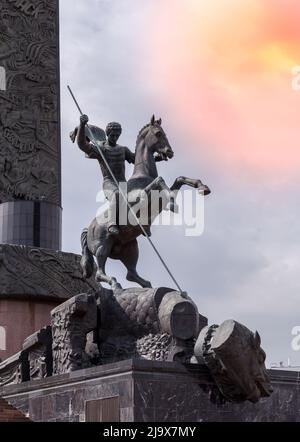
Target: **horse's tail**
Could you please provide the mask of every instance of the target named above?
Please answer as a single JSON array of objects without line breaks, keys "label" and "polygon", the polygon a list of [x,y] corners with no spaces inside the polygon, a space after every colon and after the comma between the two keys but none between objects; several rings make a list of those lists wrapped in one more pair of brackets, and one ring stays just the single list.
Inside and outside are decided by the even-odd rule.
[{"label": "horse's tail", "polygon": [[83,277],[87,279],[88,278],[89,278],[93,275],[94,269],[94,260],[93,255],[91,252],[88,247],[87,241],[87,237],[88,229],[84,229],[81,235],[82,256],[80,264],[83,272]]}]

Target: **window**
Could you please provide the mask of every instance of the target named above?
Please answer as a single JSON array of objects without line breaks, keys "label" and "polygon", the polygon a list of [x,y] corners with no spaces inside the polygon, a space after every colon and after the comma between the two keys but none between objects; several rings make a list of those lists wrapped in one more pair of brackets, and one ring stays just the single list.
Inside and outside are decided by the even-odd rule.
[{"label": "window", "polygon": [[4,327],[0,326],[0,351],[5,351],[6,349],[6,331]]},{"label": "window", "polygon": [[119,396],[115,396],[117,397],[113,397],[97,400],[87,401],[85,405],[85,422],[120,422],[120,411]]}]

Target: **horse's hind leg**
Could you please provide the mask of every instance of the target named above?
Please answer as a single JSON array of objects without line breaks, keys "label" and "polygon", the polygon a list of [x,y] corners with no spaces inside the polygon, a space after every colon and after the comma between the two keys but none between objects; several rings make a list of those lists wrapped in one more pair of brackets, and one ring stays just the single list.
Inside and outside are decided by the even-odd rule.
[{"label": "horse's hind leg", "polygon": [[107,259],[107,256],[103,255],[102,255],[100,250],[98,250],[97,253],[96,257],[98,268],[97,272],[96,273],[96,278],[97,282],[105,282],[109,284],[111,284],[111,277],[107,276],[105,272],[105,267]]},{"label": "horse's hind leg", "polygon": [[124,245],[120,253],[120,261],[124,264],[128,271],[126,279],[131,282],[135,282],[143,287],[152,287],[150,282],[144,279],[138,275],[136,268],[137,263],[139,255],[138,244],[136,239],[125,245]]},{"label": "horse's hind leg", "polygon": [[116,278],[106,275],[105,268],[106,262],[111,250],[112,246],[112,242],[108,240],[108,243],[100,246],[96,252],[96,255],[95,253],[98,269],[96,273],[96,281],[102,283],[100,282],[108,283],[112,288],[113,289],[118,288],[122,288],[121,287],[117,282]]}]

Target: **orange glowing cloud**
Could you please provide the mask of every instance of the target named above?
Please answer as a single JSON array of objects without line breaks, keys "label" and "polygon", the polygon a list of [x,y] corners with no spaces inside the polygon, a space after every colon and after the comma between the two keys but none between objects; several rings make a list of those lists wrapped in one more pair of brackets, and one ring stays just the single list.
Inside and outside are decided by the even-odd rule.
[{"label": "orange glowing cloud", "polygon": [[[201,140],[210,146],[212,155],[222,163],[263,176],[278,176],[279,181],[295,172],[299,173],[300,161],[299,141],[300,137],[300,93],[292,89],[292,68],[300,64],[300,4],[298,0],[242,0],[165,0],[155,12],[155,28],[151,33],[149,48],[155,81],[165,101],[170,103],[170,108],[177,118],[191,130],[195,139]],[[159,51],[153,51],[153,47],[158,47]]]}]

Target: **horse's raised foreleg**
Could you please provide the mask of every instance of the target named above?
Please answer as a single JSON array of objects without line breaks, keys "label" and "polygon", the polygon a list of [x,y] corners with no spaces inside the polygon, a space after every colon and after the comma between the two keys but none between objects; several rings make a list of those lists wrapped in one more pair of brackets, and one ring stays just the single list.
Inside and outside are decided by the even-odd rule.
[{"label": "horse's raised foreleg", "polygon": [[205,196],[210,194],[211,192],[208,186],[204,185],[201,180],[197,179],[188,178],[183,176],[177,177],[174,183],[171,187],[170,189],[177,195],[178,192],[183,185],[187,185],[194,188],[197,188],[200,194],[202,194]]},{"label": "horse's raised foreleg", "polygon": [[124,245],[120,253],[120,261],[124,264],[128,271],[126,279],[131,282],[135,282],[143,287],[151,287],[151,283],[138,275],[136,268],[138,260],[139,255],[138,244],[137,240],[134,240]]}]

